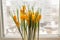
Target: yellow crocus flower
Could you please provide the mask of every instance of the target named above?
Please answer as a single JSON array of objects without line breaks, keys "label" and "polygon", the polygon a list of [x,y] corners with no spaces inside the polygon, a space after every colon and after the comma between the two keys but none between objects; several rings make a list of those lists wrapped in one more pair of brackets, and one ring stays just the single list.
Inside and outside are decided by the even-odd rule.
[{"label": "yellow crocus flower", "polygon": [[41,18],[41,15],[38,15],[36,19],[36,22],[39,22]]},{"label": "yellow crocus flower", "polygon": [[28,13],[26,14],[26,18],[25,18],[28,24],[30,23],[30,18],[32,14],[31,10],[27,10],[29,11],[25,13]]},{"label": "yellow crocus flower", "polygon": [[20,15],[25,14],[25,12],[26,6],[24,5],[23,5],[21,10],[20,8]]},{"label": "yellow crocus flower", "polygon": [[21,10],[20,11],[20,16],[21,20],[25,20],[26,15],[24,14],[26,14],[25,11],[26,7],[27,6],[23,5]]},{"label": "yellow crocus flower", "polygon": [[32,21],[35,21],[35,14],[32,14]]},{"label": "yellow crocus flower", "polygon": [[28,16],[25,14],[24,14],[20,16],[21,20],[26,20],[24,19],[28,20]]},{"label": "yellow crocus flower", "polygon": [[30,16],[32,15],[32,11],[30,10],[28,10],[28,14],[27,12],[28,16]]},{"label": "yellow crocus flower", "polygon": [[15,23],[18,28],[20,27],[20,24],[17,20],[17,18],[14,14],[13,19]]},{"label": "yellow crocus flower", "polygon": [[24,12],[21,8],[20,13],[20,14],[24,14]]},{"label": "yellow crocus flower", "polygon": [[29,20],[29,18],[27,14],[25,16],[26,21],[27,20]]},{"label": "yellow crocus flower", "polygon": [[26,9],[26,6],[24,4],[22,7],[23,11],[27,10]]},{"label": "yellow crocus flower", "polygon": [[28,24],[29,24],[29,14],[28,16],[27,13],[25,18]]},{"label": "yellow crocus flower", "polygon": [[20,10],[20,12],[23,11],[21,12],[25,12],[26,8],[26,6],[24,4]]},{"label": "yellow crocus flower", "polygon": [[25,20],[25,15],[22,15],[20,16],[21,20]]}]

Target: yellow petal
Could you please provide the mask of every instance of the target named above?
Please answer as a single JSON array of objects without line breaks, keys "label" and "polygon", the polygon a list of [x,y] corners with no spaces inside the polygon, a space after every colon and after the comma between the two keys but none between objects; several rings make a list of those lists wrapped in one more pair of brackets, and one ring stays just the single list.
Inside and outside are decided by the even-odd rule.
[{"label": "yellow petal", "polygon": [[14,21],[17,21],[17,18],[15,14],[13,17]]},{"label": "yellow petal", "polygon": [[20,24],[17,20],[16,24],[18,28],[20,28]]},{"label": "yellow petal", "polygon": [[23,14],[20,18],[22,19],[20,20],[25,20],[25,18]]},{"label": "yellow petal", "polygon": [[35,16],[36,15],[32,14],[32,21],[35,21]]},{"label": "yellow petal", "polygon": [[26,8],[25,4],[24,6],[23,4],[22,9],[25,13]]}]

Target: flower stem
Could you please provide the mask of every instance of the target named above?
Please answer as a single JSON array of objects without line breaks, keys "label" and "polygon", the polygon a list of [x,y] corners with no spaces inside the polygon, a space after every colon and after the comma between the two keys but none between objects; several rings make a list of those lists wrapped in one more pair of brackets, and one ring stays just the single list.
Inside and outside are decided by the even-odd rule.
[{"label": "flower stem", "polygon": [[39,21],[38,23],[38,40],[39,40]]},{"label": "flower stem", "polygon": [[23,36],[19,28],[18,28],[20,35],[21,33],[22,40],[24,40]]}]

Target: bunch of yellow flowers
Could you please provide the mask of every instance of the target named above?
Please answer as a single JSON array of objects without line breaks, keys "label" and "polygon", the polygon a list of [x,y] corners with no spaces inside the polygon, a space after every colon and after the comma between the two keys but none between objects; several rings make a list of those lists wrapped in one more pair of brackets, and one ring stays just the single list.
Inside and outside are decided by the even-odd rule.
[{"label": "bunch of yellow flowers", "polygon": [[[35,25],[38,24],[38,23],[41,20],[41,17],[42,17],[41,14],[39,13],[39,11],[34,12],[34,11],[31,10],[28,10],[28,12],[26,12],[26,6],[24,5],[22,6],[22,8],[20,9],[20,15],[19,18],[22,21],[23,24],[24,24],[24,28],[22,28],[26,30],[26,33],[29,28],[29,32],[32,32],[33,33],[34,32],[35,35],[36,29],[38,28]],[[13,16],[13,19],[18,29],[20,29],[20,24],[22,24],[18,21],[18,19],[16,15]],[[26,21],[28,23],[28,25],[29,26],[28,29],[25,27],[25,23],[23,23],[23,20],[25,22]],[[31,31],[30,28],[33,28],[33,30]],[[27,40],[26,38],[25,40]],[[32,24],[34,24],[32,25]],[[30,33],[29,34],[30,35]],[[21,26],[22,27],[22,26]],[[23,34],[23,33],[22,33]],[[28,34],[27,35],[28,35]],[[23,36],[22,36],[23,37]],[[29,40],[29,39],[28,39]]]},{"label": "bunch of yellow flowers", "polygon": [[20,11],[20,16],[21,20],[25,20],[29,23],[30,18],[31,16],[31,20],[35,22],[39,22],[41,18],[41,14],[40,14],[37,12],[34,13],[33,11],[29,10],[27,11],[29,12],[25,12],[26,8],[25,4],[23,7],[22,5],[22,9]]}]

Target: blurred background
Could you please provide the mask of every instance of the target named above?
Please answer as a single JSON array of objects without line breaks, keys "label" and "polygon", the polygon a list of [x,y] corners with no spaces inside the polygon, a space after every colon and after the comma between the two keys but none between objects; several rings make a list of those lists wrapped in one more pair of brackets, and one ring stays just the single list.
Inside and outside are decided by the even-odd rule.
[{"label": "blurred background", "polygon": [[[40,35],[43,35],[43,36],[45,37],[45,36],[49,36],[52,37],[53,36],[54,37],[54,35],[56,35],[59,34],[59,26],[58,26],[59,25],[59,0],[38,0],[37,2],[35,2],[36,4],[35,5],[41,8],[41,14],[42,14],[42,18],[40,23]],[[11,38],[10,37],[18,37],[19,38],[20,37],[18,32],[15,26],[15,24],[12,22],[11,18],[9,16],[7,16],[8,15],[8,12],[10,10],[12,11],[12,10],[15,10],[15,8],[18,8],[19,9],[22,4],[22,2],[19,0],[17,1],[17,0],[2,0],[3,2],[2,3],[3,3],[3,14],[4,16],[3,17],[4,17],[4,20],[3,21],[4,21],[4,32],[3,33],[5,37]],[[35,3],[31,0],[32,2],[29,3],[29,2],[27,3],[27,2],[23,2],[23,3],[25,3],[26,5],[31,5],[31,4],[33,5]],[[0,6],[0,10],[1,10],[1,6]],[[52,36],[50,36],[51,34]],[[38,2],[38,1],[40,1]],[[30,3],[32,3],[30,4]],[[11,25],[11,24],[13,24]],[[44,35],[46,35],[44,36]],[[24,0],[23,1],[24,1]],[[27,1],[27,0],[26,0]],[[35,1],[36,1],[36,0]],[[21,4],[20,3],[21,3]],[[38,6],[39,5],[39,6]],[[1,11],[0,11],[1,12]],[[15,11],[14,11],[15,12]],[[1,16],[1,15],[0,15]],[[2,18],[2,17],[1,17]]]}]

